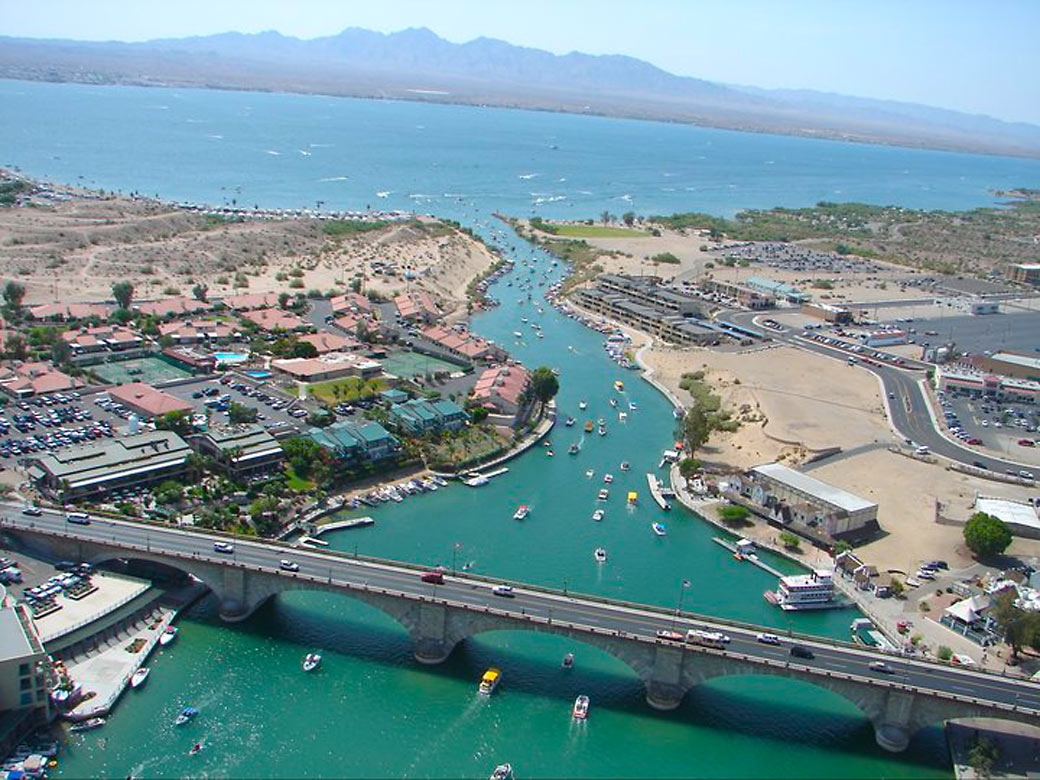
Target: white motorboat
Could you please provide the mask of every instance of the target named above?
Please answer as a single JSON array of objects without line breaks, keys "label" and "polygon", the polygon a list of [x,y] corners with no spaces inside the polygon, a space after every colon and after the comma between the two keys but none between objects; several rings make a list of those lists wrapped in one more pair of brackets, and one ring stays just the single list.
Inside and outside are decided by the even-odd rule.
[{"label": "white motorboat", "polygon": [[583,400],[579,402],[579,409],[584,410],[587,408],[587,402]]},{"label": "white motorboat", "polygon": [[494,770],[490,776],[490,780],[512,780],[513,776],[513,771],[510,763],[506,763],[496,766]]},{"label": "white motorboat", "polygon": [[70,731],[77,732],[82,732],[92,730],[100,727],[104,725],[106,721],[105,718],[99,717],[94,717],[74,724],[70,727]]},{"label": "white motorboat", "polygon": [[565,655],[560,666],[564,669],[569,669],[573,667],[574,663],[574,657],[573,653],[569,652],[565,654]]},{"label": "white motorboat", "polygon": [[618,403],[616,399],[615,398],[611,398],[609,402],[612,407],[617,407]]},{"label": "white motorboat", "polygon": [[619,422],[623,423],[627,422],[627,413],[625,412],[620,412],[618,416]]},{"label": "white motorboat", "polygon": [[513,519],[518,520],[524,520],[530,513],[530,507],[525,504],[524,505],[520,505],[513,515]]},{"label": "white motorboat", "polygon": [[590,479],[594,476],[595,473],[593,469],[589,469],[585,472],[585,476]]},{"label": "white motorboat", "polygon": [[609,499],[609,490],[606,488],[602,488],[599,492],[597,496],[597,500],[603,501]]},{"label": "white motorboat", "polygon": [[657,536],[662,536],[666,535],[667,531],[666,527],[664,523],[658,522],[653,522],[651,525],[652,529]]},{"label": "white motorboat", "polygon": [[586,695],[579,695],[575,701],[572,710],[572,717],[579,720],[584,720],[588,717],[588,713],[590,702],[590,698]]},{"label": "white motorboat", "polygon": [[309,653],[305,656],[302,667],[305,672],[311,672],[317,669],[321,662],[322,656],[317,653]]},{"label": "white motorboat", "polygon": [[179,629],[174,626],[168,626],[160,636],[159,641],[160,646],[167,646],[176,639],[179,633]]},{"label": "white motorboat", "polygon": [[602,520],[605,515],[605,510],[601,509],[596,509],[592,515],[592,519],[597,522]]},{"label": "white motorboat", "polygon": [[189,722],[200,712],[195,708],[191,706],[186,706],[176,718],[174,722],[178,726],[187,724]]},{"label": "white motorboat", "polygon": [[620,470],[626,472],[630,470],[630,463],[627,461],[622,461],[620,465]]},{"label": "white motorboat", "polygon": [[637,403],[633,402],[629,402],[628,406],[630,410],[634,411],[638,409]]},{"label": "white motorboat", "polygon": [[596,561],[601,563],[606,562],[607,558],[607,551],[602,547],[597,547],[594,553],[594,557]]},{"label": "white motorboat", "polygon": [[573,455],[577,455],[581,449],[577,443],[572,443],[568,450],[569,454]]},{"label": "white motorboat", "polygon": [[144,685],[150,673],[150,669],[147,667],[140,667],[132,676],[130,682],[131,688],[136,689]]},{"label": "white motorboat", "polygon": [[612,483],[614,478],[612,474],[608,473],[604,475],[603,482],[606,484],[610,484]]}]

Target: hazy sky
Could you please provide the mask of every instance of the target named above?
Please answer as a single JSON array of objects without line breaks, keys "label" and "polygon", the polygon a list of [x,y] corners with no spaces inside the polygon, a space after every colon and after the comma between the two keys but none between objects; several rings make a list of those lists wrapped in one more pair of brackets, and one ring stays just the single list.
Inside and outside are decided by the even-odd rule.
[{"label": "hazy sky", "polygon": [[270,30],[305,38],[334,34],[351,25],[386,32],[423,25],[449,40],[460,43],[483,35],[555,52],[621,53],[644,59],[674,73],[726,82],[771,87],[808,88],[862,96],[905,100],[1040,124],[1040,0],[654,0],[272,0],[0,0],[0,35],[130,41],[230,31],[254,32]]}]

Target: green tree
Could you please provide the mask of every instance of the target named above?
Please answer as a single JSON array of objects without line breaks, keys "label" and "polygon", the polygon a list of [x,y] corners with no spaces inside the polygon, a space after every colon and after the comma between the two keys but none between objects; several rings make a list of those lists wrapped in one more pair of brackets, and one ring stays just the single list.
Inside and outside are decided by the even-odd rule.
[{"label": "green tree", "polygon": [[133,299],[134,292],[134,288],[131,282],[123,280],[113,283],[111,290],[113,297],[119,308],[129,310]]},{"label": "green tree", "polygon": [[785,530],[781,532],[779,538],[781,543],[785,548],[792,549],[797,549],[799,546],[799,538],[794,533]]},{"label": "green tree", "polygon": [[905,590],[905,587],[902,581],[897,579],[893,578],[889,589],[892,596],[898,598],[902,596]]},{"label": "green tree", "polygon": [[193,296],[196,300],[204,302],[207,301],[208,290],[208,286],[200,282],[195,285],[192,289]]},{"label": "green tree", "polygon": [[538,402],[540,409],[556,395],[559,389],[559,383],[557,378],[550,368],[542,366],[536,369],[531,373],[530,384],[530,392],[533,399]]},{"label": "green tree", "polygon": [[942,644],[937,650],[936,654],[938,659],[942,661],[949,661],[952,657],[953,653],[951,648]]},{"label": "green tree", "polygon": [[697,475],[702,470],[702,465],[700,461],[692,457],[685,457],[679,464],[680,473],[684,478],[689,479]]},{"label": "green tree", "polygon": [[250,407],[237,402],[231,402],[228,413],[231,424],[254,423],[258,420],[258,410],[254,407]]},{"label": "green tree", "polygon": [[4,344],[4,355],[7,359],[24,360],[27,356],[27,347],[24,339],[19,333],[12,333],[6,337]]},{"label": "green tree", "polygon": [[979,777],[986,778],[991,777],[997,760],[999,756],[999,749],[994,742],[981,736],[976,736],[968,754],[969,765],[976,772]]},{"label": "green tree", "polygon": [[288,292],[282,291],[284,292],[279,293],[278,300],[278,304],[279,308],[284,309],[288,308],[290,302],[292,297]]},{"label": "green tree", "polygon": [[1040,647],[1040,613],[1025,610],[1017,605],[1018,594],[1015,588],[1007,588],[993,596],[990,612],[1004,640],[1012,649],[1012,657],[1016,657],[1023,646]]},{"label": "green tree", "polygon": [[718,514],[720,518],[726,525],[733,526],[738,526],[744,524],[748,519],[750,512],[746,507],[739,505],[728,505],[718,509]]},{"label": "green tree", "polygon": [[179,435],[185,436],[191,433],[193,429],[189,413],[184,410],[175,410],[159,416],[155,420],[156,429],[173,431]]},{"label": "green tree", "polygon": [[26,292],[25,287],[16,281],[10,280],[5,285],[3,289],[3,296],[5,307],[11,311],[16,311],[21,309],[22,303]]},{"label": "green tree", "polygon": [[313,358],[318,356],[318,351],[314,344],[309,342],[296,340],[292,348],[292,354],[294,357]]},{"label": "green tree", "polygon": [[630,227],[634,224],[636,217],[635,213],[632,211],[627,211],[622,215],[622,219],[625,225]]},{"label": "green tree", "polygon": [[997,517],[981,512],[976,512],[964,526],[963,533],[966,544],[977,556],[986,557],[1002,553],[1010,544],[1012,540],[1012,535],[1006,524]]},{"label": "green tree", "polygon": [[689,453],[693,453],[707,442],[712,431],[711,421],[706,413],[701,409],[699,404],[687,411],[683,419],[682,431]]},{"label": "green tree", "polygon": [[167,506],[177,505],[183,499],[184,489],[181,484],[173,480],[166,480],[159,485],[155,492],[156,501],[161,504]]}]

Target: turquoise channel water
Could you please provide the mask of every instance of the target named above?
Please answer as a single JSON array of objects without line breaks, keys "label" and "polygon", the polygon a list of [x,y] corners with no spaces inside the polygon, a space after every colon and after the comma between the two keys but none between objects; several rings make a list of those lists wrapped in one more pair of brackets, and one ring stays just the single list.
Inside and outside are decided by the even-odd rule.
[{"label": "turquoise channel water", "polygon": [[[469,639],[440,667],[416,665],[404,630],[379,611],[344,596],[296,592],[276,599],[243,624],[223,626],[206,600],[183,617],[181,639],[155,656],[148,686],[126,695],[104,729],[71,739],[56,776],[314,777],[482,777],[501,761],[512,761],[518,777],[686,776],[691,777],[950,777],[942,730],[924,730],[901,756],[876,748],[870,724],[847,700],[807,684],[752,676],[713,681],[692,691],[676,713],[650,711],[639,679],[619,661],[592,647],[526,632],[494,632]],[[594,217],[603,209],[649,213],[694,209],[729,215],[742,208],[850,199],[928,208],[963,208],[992,204],[991,188],[1037,185],[1040,163],[1029,161],[857,145],[639,122],[529,112],[269,94],[56,85],[1,81],[0,162],[52,180],[203,202],[269,206],[416,209],[462,220],[517,259],[533,256],[539,280],[551,265],[494,222],[492,212]],[[664,518],[649,499],[645,477],[674,438],[670,406],[650,385],[606,359],[600,337],[546,307],[542,315],[503,279],[493,291],[504,305],[472,320],[474,330],[505,345],[526,364],[560,368],[560,414],[608,419],[609,435],[585,437],[578,457],[565,454],[582,427],[554,429],[555,458],[538,448],[509,464],[510,472],[478,490],[457,486],[372,511],[376,525],[328,536],[334,548],[428,564],[464,565],[476,572],[673,607],[685,578],[684,609],[843,638],[854,612],[787,615],[767,605],[761,595],[774,579],[712,544],[713,528],[678,508]],[[476,696],[476,681],[491,664],[503,669],[503,684],[490,700]],[[604,522],[590,520],[605,471],[615,476]],[[592,697],[591,719],[577,726],[568,714],[578,692]],[[319,648],[326,658],[318,674],[300,672],[302,654]],[[171,720],[186,703],[202,710],[192,725],[175,729]],[[637,406],[622,424],[608,401],[613,396]],[[534,507],[523,524],[510,517],[520,502]],[[598,544],[608,548],[609,561],[600,567],[591,554]],[[519,320],[525,316],[543,323],[544,340]],[[648,525],[665,518],[669,535],[657,538]],[[560,657],[574,651],[575,669],[561,672]],[[623,502],[629,488],[642,498],[634,508]],[[199,756],[185,755],[195,740],[205,743]],[[611,388],[617,378],[626,382],[622,397]]]}]

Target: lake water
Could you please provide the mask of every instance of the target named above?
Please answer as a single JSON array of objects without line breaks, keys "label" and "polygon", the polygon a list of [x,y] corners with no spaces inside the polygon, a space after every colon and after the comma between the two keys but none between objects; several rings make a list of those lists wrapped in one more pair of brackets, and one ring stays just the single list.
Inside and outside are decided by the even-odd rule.
[{"label": "lake water", "polygon": [[[223,626],[205,601],[185,616],[180,641],[156,655],[148,687],[127,694],[104,729],[72,739],[57,775],[486,777],[496,762],[512,761],[518,776],[951,777],[941,729],[927,729],[898,757],[876,748],[870,724],[845,699],[805,684],[761,677],[736,677],[699,686],[673,714],[651,712],[637,676],[604,652],[554,637],[503,631],[472,638],[436,669],[415,664],[405,632],[384,614],[345,597],[297,593],[275,600],[243,625]],[[848,200],[950,209],[992,204],[991,189],[1034,185],[1040,178],[1038,161],[908,150],[557,114],[270,94],[90,87],[0,81],[0,161],[46,179],[201,202],[286,207],[413,209],[461,219],[517,258],[534,256],[538,279],[559,277],[549,260],[503,232],[490,213],[595,216],[601,211],[655,213],[693,209],[729,215],[742,208]],[[560,414],[608,419],[609,435],[586,437],[576,458],[566,455],[567,445],[582,438],[581,426],[554,429],[555,458],[537,447],[484,489],[452,488],[373,510],[376,526],[328,536],[333,548],[430,564],[465,565],[477,572],[674,607],[685,577],[684,609],[839,637],[847,636],[851,612],[788,615],[766,605],[761,592],[775,583],[764,571],[735,561],[711,540],[711,527],[677,508],[664,519],[647,495],[645,477],[674,436],[669,404],[633,372],[623,372],[604,356],[600,337],[547,308],[541,315],[502,279],[492,291],[504,305],[473,319],[474,330],[505,345],[528,365],[561,369]],[[503,685],[489,701],[476,696],[476,681],[491,664],[504,670]],[[590,520],[602,475],[609,470],[616,478],[603,523]],[[592,696],[592,715],[581,727],[570,722],[569,706],[577,692]],[[326,655],[321,671],[305,676],[298,667],[303,654],[316,648]],[[187,728],[172,727],[175,712],[189,702],[203,711]],[[622,424],[610,398],[637,404]],[[525,523],[510,519],[519,502],[534,507]],[[559,659],[570,650],[577,656],[574,671],[562,673]],[[609,549],[609,563],[597,566],[591,552],[599,544]],[[668,536],[653,536],[648,525],[659,518],[668,522]],[[519,320],[525,316],[543,323],[544,340]],[[630,489],[640,492],[640,505],[626,508],[622,497]],[[198,739],[206,748],[192,759],[185,752]],[[612,391],[614,379],[626,381],[623,396]]]}]

